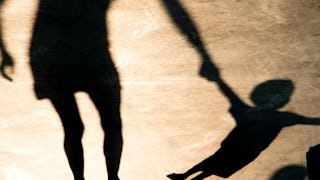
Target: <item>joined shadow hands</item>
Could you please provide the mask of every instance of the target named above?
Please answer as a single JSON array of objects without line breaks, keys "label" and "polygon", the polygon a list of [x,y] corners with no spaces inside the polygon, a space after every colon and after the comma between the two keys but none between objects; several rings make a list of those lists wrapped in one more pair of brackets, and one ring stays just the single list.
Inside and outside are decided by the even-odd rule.
[{"label": "joined shadow hands", "polygon": [[208,80],[209,81],[217,81],[220,77],[219,69],[213,63],[209,55],[203,55],[202,59],[202,63],[199,70],[199,75],[204,78]]}]

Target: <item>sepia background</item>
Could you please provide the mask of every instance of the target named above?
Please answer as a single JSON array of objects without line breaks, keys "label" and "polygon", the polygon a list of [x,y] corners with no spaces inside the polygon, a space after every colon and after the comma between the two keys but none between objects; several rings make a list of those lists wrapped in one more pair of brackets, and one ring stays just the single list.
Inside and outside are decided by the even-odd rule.
[{"label": "sepia background", "polygon": [[[214,83],[199,77],[199,68],[201,61],[199,54],[175,25],[160,0],[114,0],[108,13],[108,29],[112,55],[120,75],[122,90],[121,114],[123,119],[124,148],[120,166],[120,178],[126,180],[165,180],[168,173],[183,172],[214,153],[219,148],[222,141],[236,124],[229,112],[230,104]],[[223,78],[243,101],[252,106],[249,96],[253,88],[264,81],[274,79],[291,79],[296,87],[289,103],[280,111],[288,111],[309,117],[320,117],[320,0],[197,0],[179,0],[194,22],[206,47],[220,71]],[[39,2],[35,0],[6,0],[1,7],[1,17],[2,31],[6,47],[16,62],[12,82],[0,78],[0,180],[40,180],[73,179],[63,148],[63,130],[58,116],[48,100],[37,101],[33,91],[33,82],[29,65],[28,52],[34,20]],[[284,129],[266,150],[261,153],[257,159],[230,177],[231,180],[275,180],[271,177],[283,168],[293,166],[306,166],[305,154],[310,147],[320,143],[320,126],[297,125]],[[89,180],[98,180],[107,179],[102,148],[103,136],[97,111],[85,93],[76,93],[80,113],[86,127],[83,139],[85,158],[85,177]],[[223,178],[210,175],[209,180],[218,180]]]}]

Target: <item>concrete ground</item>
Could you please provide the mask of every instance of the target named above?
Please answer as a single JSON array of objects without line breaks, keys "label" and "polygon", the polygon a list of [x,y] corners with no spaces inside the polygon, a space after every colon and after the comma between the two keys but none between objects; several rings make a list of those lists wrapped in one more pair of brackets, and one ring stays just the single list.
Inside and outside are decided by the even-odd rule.
[{"label": "concrete ground", "polygon": [[[112,46],[111,51],[120,74],[122,87],[122,107],[124,147],[119,176],[125,180],[165,180],[167,174],[185,171],[212,154],[219,148],[222,141],[236,124],[229,112],[230,104],[214,83],[207,81],[199,76],[200,57],[197,52],[175,26],[160,0],[118,0],[113,2],[108,13],[109,38]],[[180,2],[193,20],[210,54],[221,71],[221,76],[246,103],[252,104],[249,98],[251,90],[260,83],[272,79],[291,79],[296,87],[289,103],[280,111],[288,111],[310,117],[320,117],[320,0],[314,0],[227,0],[181,0]],[[32,79],[28,62],[28,49],[38,0],[7,0],[1,9],[2,31],[6,45],[16,63],[13,83],[0,78],[0,180],[41,180],[72,179],[72,175],[67,163],[63,148],[63,133],[61,124],[51,104],[47,100],[37,101],[32,89]],[[281,169],[293,165],[306,166],[305,154],[309,147],[320,143],[320,126],[297,125],[283,129],[269,147],[259,155],[257,159],[230,177],[231,180],[273,180],[272,176]],[[85,153],[85,177],[89,180],[98,180],[107,179],[102,150],[102,132],[99,125],[98,114],[85,93],[78,93],[77,98],[82,117],[86,128],[83,141]],[[207,180],[216,180],[223,179],[213,175]]]}]

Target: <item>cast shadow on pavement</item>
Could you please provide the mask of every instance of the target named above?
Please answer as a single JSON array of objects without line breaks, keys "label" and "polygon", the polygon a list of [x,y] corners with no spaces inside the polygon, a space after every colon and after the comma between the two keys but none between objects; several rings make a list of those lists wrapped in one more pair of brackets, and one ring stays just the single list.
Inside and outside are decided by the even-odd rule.
[{"label": "cast shadow on pavement", "polygon": [[120,113],[120,85],[118,73],[113,63],[109,50],[109,45],[107,36],[106,13],[111,1],[107,0],[96,1],[86,0],[82,1],[66,0],[58,0],[52,1],[40,0],[39,8],[37,14],[32,36],[30,50],[30,63],[34,80],[34,87],[35,93],[38,99],[48,98],[59,115],[63,126],[65,135],[64,140],[64,149],[67,156],[70,167],[76,180],[84,180],[84,162],[82,142],[81,141],[84,130],[84,126],[80,116],[74,94],[80,91],[87,93],[93,102],[100,115],[101,122],[101,126],[104,132],[104,152],[107,170],[109,179],[118,180],[118,173],[122,149],[122,129]]},{"label": "cast shadow on pavement", "polygon": [[[101,124],[105,134],[104,149],[108,174],[108,178],[114,180],[119,179],[117,175],[120,163],[122,148],[122,139],[120,111],[120,85],[118,73],[113,63],[109,50],[109,45],[107,35],[106,14],[111,0],[85,1],[61,0],[52,1],[40,0],[32,35],[29,55],[30,57],[30,64],[34,81],[34,88],[35,94],[38,99],[49,99],[60,117],[64,130],[65,135],[64,140],[64,147],[67,158],[75,179],[80,180],[84,179],[83,175],[84,169],[83,149],[81,140],[84,130],[84,126],[82,122],[74,95],[75,93],[80,91],[85,92],[89,95],[100,115],[101,120]],[[194,24],[178,1],[170,0],[163,0],[168,13],[179,29],[187,38],[191,44],[195,47],[201,56],[202,60],[202,64],[200,70],[200,75],[209,79],[214,76],[208,73],[216,71],[212,61],[204,46]],[[5,49],[4,44],[0,41],[1,50],[3,58],[0,68],[2,76],[11,81],[13,80],[8,76],[5,69],[14,65],[13,61]]]},{"label": "cast shadow on pavement", "polygon": [[163,5],[182,34],[186,36],[190,44],[195,47],[202,59],[202,64],[200,68],[199,74],[203,77],[211,81],[215,81],[221,91],[227,98],[231,104],[230,112],[236,121],[236,126],[221,144],[221,148],[214,154],[182,174],[170,174],[168,177],[175,180],[184,179],[200,171],[203,173],[192,179],[202,179],[214,174],[218,176],[227,178],[254,160],[262,151],[266,149],[277,136],[282,128],[299,124],[320,125],[320,118],[309,118],[290,112],[281,112],[277,110],[288,103],[294,90],[294,86],[291,80],[284,79],[270,80],[263,83],[254,88],[250,97],[256,106],[252,107],[243,102],[220,76],[219,71],[213,62],[202,41],[199,33],[194,23],[182,5],[178,0],[162,0]]},{"label": "cast shadow on pavement", "polygon": [[306,154],[307,165],[307,169],[309,180],[316,180],[320,179],[320,173],[319,169],[320,161],[320,144],[317,144],[317,145],[310,147]]},{"label": "cast shadow on pavement", "polygon": [[200,56],[201,60],[201,65],[199,69],[199,75],[209,80],[211,80],[215,79],[217,69],[216,68],[214,64],[213,60],[205,46],[197,29],[195,24],[187,11],[182,5],[179,0],[162,0],[163,7],[165,8],[171,18],[172,22],[174,23],[181,33],[181,34],[185,36],[189,42],[197,51]]},{"label": "cast shadow on pavement", "polygon": [[227,178],[256,159],[273,141],[284,127],[292,126],[297,124],[320,125],[320,118],[309,118],[290,112],[284,112],[277,110],[288,103],[294,90],[294,86],[292,80],[282,79],[270,80],[262,83],[255,87],[251,93],[250,98],[255,105],[253,107],[246,104],[240,99],[222,78],[218,76],[215,81],[219,87],[220,91],[224,94],[231,104],[229,111],[235,120],[237,125],[234,128],[223,141],[219,150],[209,157],[182,174],[178,174],[174,173],[167,176],[171,179],[176,180],[184,179],[198,172],[202,173],[193,178],[195,180],[199,180],[214,175]]},{"label": "cast shadow on pavement", "polygon": [[306,167],[299,165],[288,165],[278,170],[274,173],[270,179],[271,180],[305,180],[305,179],[307,176],[307,171]]},{"label": "cast shadow on pavement", "polygon": [[[14,63],[13,60],[11,56],[8,52],[6,48],[5,44],[3,40],[2,31],[3,33],[2,29],[3,27],[2,22],[0,22],[0,47],[1,57],[0,62],[1,60],[0,67],[0,72],[2,77],[10,81],[14,80],[8,74],[6,69],[10,67],[12,72],[13,70]],[[0,0],[0,8],[1,10],[5,2],[5,0]],[[1,17],[0,20],[1,21]]]},{"label": "cast shadow on pavement", "polygon": [[[78,110],[74,95],[75,92],[82,91],[87,92],[94,103],[100,115],[102,127],[105,133],[104,149],[108,171],[108,178],[114,180],[118,179],[118,172],[122,148],[122,143],[120,109],[120,85],[118,73],[112,61],[111,56],[108,50],[109,48],[107,36],[106,14],[111,1],[105,0],[91,1],[87,0],[83,1],[64,0],[48,1],[41,0],[31,42],[30,55],[30,63],[35,83],[35,93],[38,99],[49,98],[59,115],[63,125],[65,134],[64,146],[69,163],[74,175],[75,179],[83,179],[84,164],[83,161],[83,152],[81,140],[84,129]],[[202,65],[200,69],[200,74],[208,79],[213,76],[207,73],[214,72],[215,68],[211,61],[210,57],[206,51],[194,24],[177,0],[163,0],[166,6],[169,14],[173,21],[182,33],[187,37],[190,42],[198,51],[202,58]]]}]

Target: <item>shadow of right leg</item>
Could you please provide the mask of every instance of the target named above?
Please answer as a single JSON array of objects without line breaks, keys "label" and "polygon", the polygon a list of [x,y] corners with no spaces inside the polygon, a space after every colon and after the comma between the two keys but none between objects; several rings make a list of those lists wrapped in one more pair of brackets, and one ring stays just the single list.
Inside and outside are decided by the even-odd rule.
[{"label": "shadow of right leg", "polygon": [[101,125],[103,129],[105,135],[104,140],[104,152],[106,159],[106,163],[108,174],[108,180],[119,180],[118,173],[119,169],[122,150],[123,143],[122,134],[122,124],[120,114],[120,89],[116,87],[112,88],[113,87],[108,88],[96,89],[88,93],[94,103],[99,113],[101,120]]},{"label": "shadow of right leg", "polygon": [[64,130],[65,135],[64,140],[64,147],[68,160],[69,164],[74,176],[74,180],[84,180],[83,174],[84,172],[84,165],[83,150],[81,141],[84,129],[84,127],[80,117],[77,105],[73,93],[68,95],[60,95],[50,98],[52,103],[60,117]]}]

